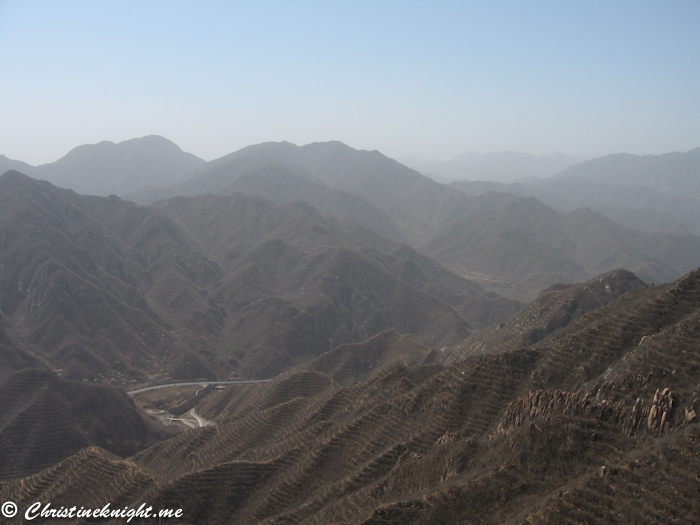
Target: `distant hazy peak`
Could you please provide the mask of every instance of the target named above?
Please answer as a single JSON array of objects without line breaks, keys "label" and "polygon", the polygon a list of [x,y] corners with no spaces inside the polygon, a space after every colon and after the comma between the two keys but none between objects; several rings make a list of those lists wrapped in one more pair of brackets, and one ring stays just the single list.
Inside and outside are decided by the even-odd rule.
[{"label": "distant hazy peak", "polygon": [[4,155],[0,155],[0,175],[8,171],[13,170],[29,174],[33,173],[35,167],[21,161],[10,159]]},{"label": "distant hazy peak", "polygon": [[192,154],[183,152],[181,148],[173,142],[161,136],[155,135],[150,135],[145,137],[130,139],[117,143],[110,141],[104,141],[94,144],[86,144],[75,147],[64,156],[56,162],[60,162],[66,159],[92,152],[102,153],[114,151],[127,151],[140,152],[149,155],[168,151],[182,153],[197,159],[204,163],[205,161]]},{"label": "distant hazy peak", "polygon": [[204,160],[192,154],[184,152],[173,142],[160,136],[152,135],[116,143],[105,141],[95,144],[87,144],[76,147],[63,157],[55,162],[39,166],[31,175],[48,180],[59,186],[69,188],[83,194],[105,195],[114,194],[122,195],[146,186],[168,184],[179,180],[189,173],[205,164]]},{"label": "distant hazy peak", "polygon": [[624,153],[618,153],[595,159],[590,160],[568,168],[557,175],[557,177],[580,177],[594,182],[630,186],[645,186],[665,193],[700,198],[700,148],[696,148],[686,152],[674,152],[658,155],[639,155]]}]

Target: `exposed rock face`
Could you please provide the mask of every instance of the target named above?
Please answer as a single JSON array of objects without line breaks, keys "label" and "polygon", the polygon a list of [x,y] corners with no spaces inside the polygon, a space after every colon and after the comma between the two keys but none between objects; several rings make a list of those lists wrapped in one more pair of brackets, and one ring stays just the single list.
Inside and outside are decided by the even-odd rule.
[{"label": "exposed rock face", "polygon": [[537,418],[558,415],[582,417],[590,417],[620,425],[628,435],[638,434],[646,431],[659,434],[684,426],[693,419],[693,406],[685,408],[685,419],[674,419],[673,394],[667,387],[661,391],[657,390],[650,404],[645,402],[640,396],[631,408],[624,403],[613,403],[605,399],[591,398],[590,393],[583,395],[579,392],[545,391],[540,390],[532,392],[510,404],[497,431],[503,433]]}]

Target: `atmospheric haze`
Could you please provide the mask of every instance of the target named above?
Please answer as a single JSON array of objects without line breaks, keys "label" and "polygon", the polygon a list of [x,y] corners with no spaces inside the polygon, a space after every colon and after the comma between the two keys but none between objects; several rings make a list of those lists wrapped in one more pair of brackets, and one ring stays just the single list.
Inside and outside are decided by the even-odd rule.
[{"label": "atmospheric haze", "polygon": [[556,2],[344,2],[174,3],[170,2],[4,1],[0,3],[0,65],[5,80],[0,105],[0,154],[36,165],[55,161],[79,144],[119,141],[152,134],[166,136],[187,151],[208,161],[254,143],[287,140],[297,144],[337,140],[359,149],[379,150],[391,157],[447,160],[467,152],[521,151],[545,157],[559,152],[576,157],[597,157],[616,152],[651,154],[690,150],[700,144],[699,64],[700,52],[700,3],[687,1],[562,3]]},{"label": "atmospheric haze", "polygon": [[698,2],[342,2],[0,1],[0,493],[0,520],[41,509],[171,509],[186,523],[409,525],[429,523],[635,523],[697,523],[700,512],[700,147]]}]

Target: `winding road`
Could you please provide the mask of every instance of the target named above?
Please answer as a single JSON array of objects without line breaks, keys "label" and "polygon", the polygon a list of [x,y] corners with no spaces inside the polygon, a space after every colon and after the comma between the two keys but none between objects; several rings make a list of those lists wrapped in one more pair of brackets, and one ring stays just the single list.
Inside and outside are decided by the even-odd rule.
[{"label": "winding road", "polygon": [[140,388],[125,392],[130,396],[149,391],[165,388],[188,386],[198,385],[204,387],[211,385],[230,385],[243,384],[264,383],[273,381],[274,379],[245,380],[231,381],[204,381],[182,382],[176,382],[166,383]]}]

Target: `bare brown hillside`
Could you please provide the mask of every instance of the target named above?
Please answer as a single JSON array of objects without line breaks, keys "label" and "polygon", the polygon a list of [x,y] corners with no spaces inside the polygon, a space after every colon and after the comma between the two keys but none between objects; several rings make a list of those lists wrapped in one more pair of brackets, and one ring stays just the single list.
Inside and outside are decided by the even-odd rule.
[{"label": "bare brown hillside", "polygon": [[553,285],[545,290],[534,300],[507,322],[487,328],[472,335],[454,347],[442,358],[451,361],[461,360],[470,355],[505,351],[530,346],[545,338],[552,333],[566,326],[579,316],[614,301],[627,292],[643,290],[649,286],[627,270],[615,270],[584,283],[576,284],[561,284]]},{"label": "bare brown hillside", "polygon": [[[669,286],[637,287],[632,276],[617,274],[618,285],[632,289],[604,306],[583,312],[527,347],[497,348],[447,365],[431,364],[433,355],[408,338],[388,333],[351,348],[335,350],[264,385],[241,385],[208,396],[198,410],[218,424],[188,432],[142,451],[126,464],[96,451],[82,453],[32,477],[0,486],[0,497],[21,503],[45,499],[49,493],[66,502],[80,493],[75,480],[90,476],[99,464],[106,472],[104,496],[124,501],[146,501],[160,507],[182,507],[189,523],[354,523],[377,524],[444,523],[694,523],[700,513],[700,446],[698,373],[700,369],[700,269]],[[594,293],[605,293],[605,276]],[[391,356],[406,355],[405,362],[392,360]]]}]

